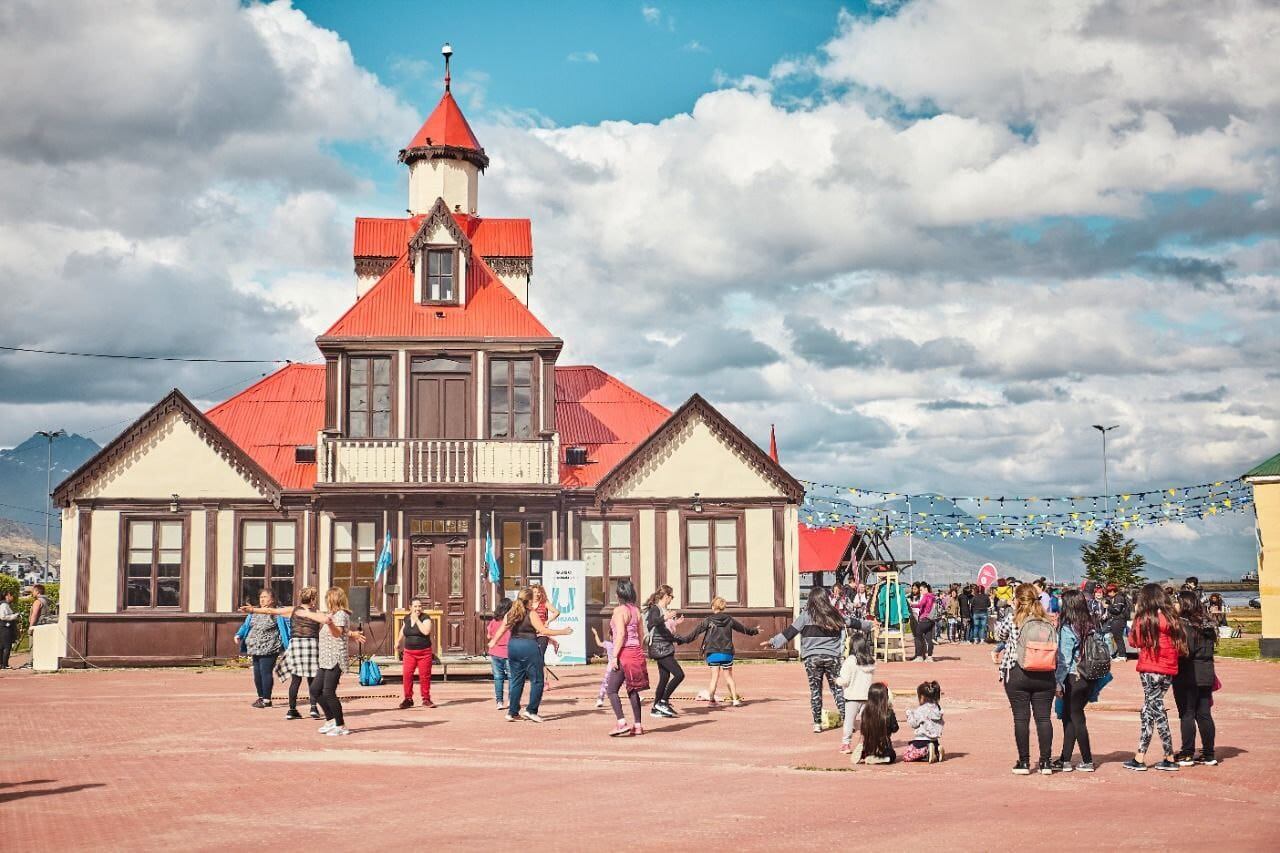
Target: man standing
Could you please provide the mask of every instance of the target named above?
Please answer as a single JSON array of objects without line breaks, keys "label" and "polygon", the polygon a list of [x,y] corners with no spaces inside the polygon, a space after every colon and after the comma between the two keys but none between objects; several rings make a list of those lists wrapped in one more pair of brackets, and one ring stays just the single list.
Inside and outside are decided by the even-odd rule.
[{"label": "man standing", "polygon": [[1125,592],[1114,584],[1108,584],[1107,591],[1108,598],[1107,609],[1107,614],[1110,621],[1110,629],[1116,648],[1116,659],[1126,659],[1126,645],[1125,636],[1132,606]]},{"label": "man standing", "polygon": [[985,642],[987,631],[988,616],[991,605],[990,597],[982,586],[975,586],[971,600],[972,622],[969,638],[971,643],[978,644]]},{"label": "man standing", "polygon": [[29,627],[33,628],[38,625],[46,624],[53,621],[51,601],[46,594],[45,587],[41,584],[35,584],[30,588],[33,600],[29,616]]}]

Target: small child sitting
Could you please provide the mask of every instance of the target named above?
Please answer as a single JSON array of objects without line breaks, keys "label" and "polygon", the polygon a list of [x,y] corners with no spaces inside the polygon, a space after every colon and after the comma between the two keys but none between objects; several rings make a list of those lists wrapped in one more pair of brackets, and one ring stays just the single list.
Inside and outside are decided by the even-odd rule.
[{"label": "small child sitting", "polygon": [[907,711],[907,721],[912,728],[915,736],[904,751],[902,760],[907,762],[920,761],[935,763],[942,760],[944,755],[940,742],[944,726],[943,713],[939,704],[941,693],[940,686],[936,680],[920,683],[917,689],[918,707]]},{"label": "small child sitting", "polygon": [[846,657],[835,683],[842,688],[845,700],[842,744],[840,750],[841,754],[851,754],[852,734],[859,725],[862,712],[867,700],[868,692],[874,680],[875,658],[870,644],[863,632],[856,632],[851,639],[850,654]]},{"label": "small child sitting", "polygon": [[888,686],[883,682],[874,682],[868,689],[866,703],[862,710],[859,731],[861,741],[854,750],[850,760],[856,765],[865,756],[865,764],[890,764],[897,758],[890,738],[900,729],[891,701],[891,696]]}]

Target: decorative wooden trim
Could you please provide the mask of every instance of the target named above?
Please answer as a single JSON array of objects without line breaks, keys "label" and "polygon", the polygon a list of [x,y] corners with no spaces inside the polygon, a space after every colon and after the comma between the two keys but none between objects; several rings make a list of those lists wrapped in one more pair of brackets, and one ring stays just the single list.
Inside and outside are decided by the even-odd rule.
[{"label": "decorative wooden trim", "polygon": [[74,605],[74,613],[85,613],[88,609],[91,557],[90,550],[93,513],[90,509],[78,508],[76,513],[77,525],[77,540],[76,589]]},{"label": "decorative wooden trim", "polygon": [[[423,220],[408,245],[408,263],[411,270],[415,267],[417,253],[431,245],[430,235],[438,227],[443,226],[456,241],[458,251],[466,252],[469,256],[471,252],[471,243],[442,199],[438,198],[431,210]],[[465,282],[460,282],[459,293],[465,286]],[[455,280],[458,268],[455,257]],[[459,301],[464,303],[465,299]]]},{"label": "decorative wooden trim", "polygon": [[533,270],[533,257],[507,256],[484,256],[484,261],[496,275],[524,275],[531,278]]},{"label": "decorative wooden trim", "polygon": [[714,435],[734,449],[743,462],[763,476],[774,485],[790,500],[798,503],[804,496],[804,487],[699,394],[695,394],[599,481],[596,488],[599,498],[606,500],[637,477],[644,465],[669,445],[686,422],[699,415],[705,419]]},{"label": "decorative wooden trim", "polygon": [[381,276],[385,274],[395,262],[396,257],[372,256],[356,256],[354,260],[354,272],[358,277]]},{"label": "decorative wooden trim", "polygon": [[[189,511],[162,515],[154,513],[121,513],[119,520],[118,549],[116,566],[117,580],[117,612],[123,614],[158,613],[166,615],[189,611],[188,599],[190,579],[190,554],[191,516]],[[181,547],[178,601],[178,607],[162,607],[154,604],[149,607],[127,607],[126,602],[127,578],[127,558],[129,547],[128,533],[129,523],[136,521],[149,521],[157,524],[178,521],[181,525]],[[153,533],[153,560],[156,549],[154,538],[157,534]]]},{"label": "decorative wooden trim", "polygon": [[668,583],[667,577],[668,573],[667,563],[668,557],[668,540],[667,509],[656,509],[655,514],[655,564],[656,584],[660,586]]},{"label": "decorative wooden trim", "polygon": [[483,149],[475,149],[446,145],[428,145],[402,149],[398,155],[398,161],[407,165],[419,159],[454,159],[472,163],[483,172],[488,166],[490,161]]},{"label": "decorative wooden trim", "polygon": [[278,505],[282,488],[263,468],[219,429],[176,388],[56,487],[53,495],[54,503],[67,507],[85,486],[136,446],[149,432],[171,414],[177,414],[213,450],[274,504]]},{"label": "decorative wooden trim", "polygon": [[772,512],[773,530],[773,571],[774,603],[775,607],[785,607],[787,582],[785,559],[785,509],[775,507]]},{"label": "decorative wooden trim", "polygon": [[205,612],[217,612],[218,549],[218,532],[219,510],[218,505],[206,505],[205,510],[205,583],[204,606]]}]

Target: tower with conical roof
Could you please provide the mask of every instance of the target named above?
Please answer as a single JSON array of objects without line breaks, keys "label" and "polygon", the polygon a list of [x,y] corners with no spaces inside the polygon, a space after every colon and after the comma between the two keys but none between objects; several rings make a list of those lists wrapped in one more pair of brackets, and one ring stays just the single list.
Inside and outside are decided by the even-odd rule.
[{"label": "tower with conical roof", "polygon": [[443,199],[451,211],[473,215],[477,213],[479,175],[489,164],[488,158],[451,93],[450,61],[452,53],[451,45],[447,43],[441,48],[445,59],[444,92],[438,104],[407,146],[399,152],[399,160],[409,166],[409,212],[414,216],[428,213],[438,198]]}]

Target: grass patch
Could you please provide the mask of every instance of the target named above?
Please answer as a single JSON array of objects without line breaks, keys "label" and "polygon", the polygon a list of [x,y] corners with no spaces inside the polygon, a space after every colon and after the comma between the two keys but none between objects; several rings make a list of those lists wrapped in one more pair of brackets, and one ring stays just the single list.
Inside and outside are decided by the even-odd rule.
[{"label": "grass patch", "polygon": [[854,772],[854,768],[850,767],[823,767],[812,765],[797,765],[792,767],[792,770],[812,772]]},{"label": "grass patch", "polygon": [[1248,660],[1260,660],[1259,642],[1257,638],[1239,638],[1235,639],[1219,639],[1216,653],[1219,657]]}]

